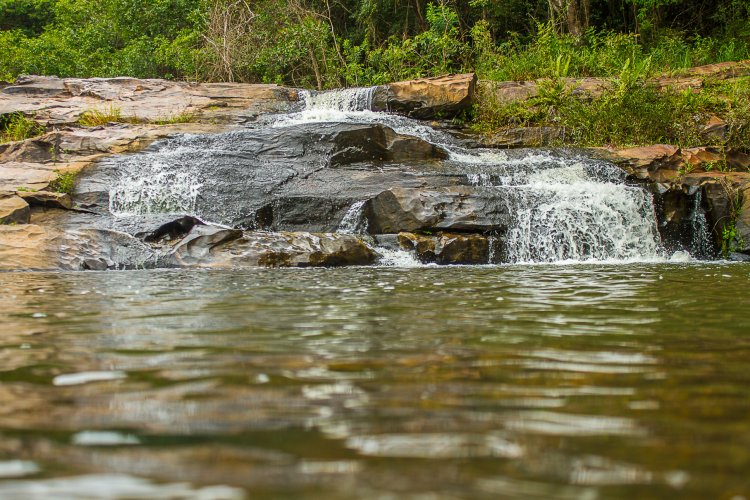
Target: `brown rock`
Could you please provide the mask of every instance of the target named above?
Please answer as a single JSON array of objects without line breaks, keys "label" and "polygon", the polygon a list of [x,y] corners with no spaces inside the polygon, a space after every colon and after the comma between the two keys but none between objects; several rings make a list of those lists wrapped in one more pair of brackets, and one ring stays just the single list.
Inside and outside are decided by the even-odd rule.
[{"label": "brown rock", "polygon": [[58,176],[54,171],[56,166],[49,164],[44,164],[24,162],[0,162],[0,191],[6,191],[15,192],[20,188],[24,188],[32,190],[39,190],[44,189]]},{"label": "brown rock", "polygon": [[727,139],[727,135],[729,131],[729,126],[725,121],[716,115],[712,115],[703,127],[701,132],[704,139],[718,141],[724,141]]},{"label": "brown rock", "polygon": [[0,270],[4,271],[13,270],[45,270],[54,268],[53,257],[50,252],[50,242],[53,238],[52,233],[58,233],[54,230],[31,224],[26,224],[19,226],[0,226]]},{"label": "brown rock", "polygon": [[115,107],[123,118],[135,118],[148,121],[165,120],[183,113],[192,114],[195,120],[240,122],[264,112],[276,112],[286,110],[298,97],[295,90],[272,85],[221,83],[189,84],[185,82],[121,77],[117,78],[63,79],[56,77],[26,76],[0,91],[0,114],[19,111],[35,116],[36,120],[44,125],[72,124],[78,121],[85,112],[91,110],[106,111]]},{"label": "brown rock", "polygon": [[26,224],[29,222],[30,214],[29,204],[20,197],[12,195],[0,195],[0,224]]},{"label": "brown rock", "polygon": [[[0,270],[77,270],[97,268],[114,268],[154,267],[155,259],[153,251],[140,241],[127,234],[116,231],[98,229],[66,230],[32,224],[17,226],[0,226]],[[101,264],[92,266],[95,261]]]},{"label": "brown rock", "polygon": [[378,88],[374,96],[373,109],[377,111],[391,111],[405,114],[412,117],[421,119],[434,118],[451,118],[470,106],[474,98],[476,83],[476,74],[470,73],[466,74],[450,75],[392,83]]},{"label": "brown rock", "polygon": [[435,235],[426,235],[403,232],[398,235],[399,242],[402,248],[414,252],[420,261],[426,263],[434,262],[440,264],[487,264],[490,256],[490,242],[488,237],[480,234],[465,234],[440,232]]},{"label": "brown rock", "polygon": [[605,158],[621,166],[628,174],[640,179],[658,182],[668,182],[679,175],[678,169],[682,162],[679,148],[671,145],[660,144],[651,146],[629,148],[617,150],[599,150]]},{"label": "brown rock", "polygon": [[478,142],[479,147],[532,147],[549,146],[560,140],[564,137],[564,129],[557,127],[520,127],[518,128],[506,129],[481,138]]}]

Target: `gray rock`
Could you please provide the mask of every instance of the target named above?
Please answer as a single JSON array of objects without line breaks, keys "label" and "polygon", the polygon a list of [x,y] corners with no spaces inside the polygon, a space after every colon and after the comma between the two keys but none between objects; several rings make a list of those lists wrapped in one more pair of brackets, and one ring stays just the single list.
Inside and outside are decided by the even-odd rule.
[{"label": "gray rock", "polygon": [[365,211],[368,221],[369,232],[376,234],[438,229],[481,232],[488,231],[501,231],[506,229],[511,219],[509,197],[514,195],[511,191],[500,188],[490,188],[463,186],[434,189],[415,189],[393,188],[378,195],[367,203]]}]

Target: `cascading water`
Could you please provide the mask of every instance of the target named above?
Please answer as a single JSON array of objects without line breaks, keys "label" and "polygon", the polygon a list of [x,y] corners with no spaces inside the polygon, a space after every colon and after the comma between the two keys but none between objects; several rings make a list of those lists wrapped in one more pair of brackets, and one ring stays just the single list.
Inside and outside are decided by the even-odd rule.
[{"label": "cascading water", "polygon": [[363,215],[362,210],[365,204],[364,199],[353,203],[347,211],[341,221],[337,229],[337,232],[345,234],[364,234],[367,230],[367,220]]},{"label": "cascading water", "polygon": [[[624,173],[614,165],[569,153],[538,150],[524,153],[465,148],[453,136],[406,117],[371,111],[375,87],[323,92],[300,91],[303,110],[291,113],[262,117],[246,130],[222,135],[220,139],[208,139],[204,136],[182,136],[168,142],[159,151],[120,163],[119,177],[110,190],[110,209],[115,214],[146,214],[156,212],[180,212],[207,218],[213,222],[230,223],[228,219],[212,219],[195,206],[202,190],[211,186],[214,169],[198,167],[212,163],[212,157],[230,154],[251,159],[267,150],[266,146],[245,146],[266,130],[322,130],[334,124],[382,124],[401,134],[423,139],[446,152],[448,158],[438,166],[445,175],[464,176],[461,184],[496,193],[498,202],[505,204],[510,220],[508,227],[492,229],[493,255],[496,241],[504,241],[502,260],[512,262],[602,261],[647,260],[662,258],[662,251],[651,196],[641,188],[626,185]],[[367,232],[367,221],[362,212],[369,197],[353,200],[335,228],[338,233],[362,234]],[[288,173],[291,179],[303,174],[297,171]],[[311,167],[310,172],[328,167],[322,165]],[[406,162],[397,168],[412,168]]]}]

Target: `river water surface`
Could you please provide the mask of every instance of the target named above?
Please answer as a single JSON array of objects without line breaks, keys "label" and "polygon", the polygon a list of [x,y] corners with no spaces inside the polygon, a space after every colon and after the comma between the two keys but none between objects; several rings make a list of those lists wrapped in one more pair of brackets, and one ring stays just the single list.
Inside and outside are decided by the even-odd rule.
[{"label": "river water surface", "polygon": [[0,274],[2,340],[0,386],[0,498],[70,498],[85,493],[94,498],[601,498],[742,498],[750,495],[750,328],[747,293],[750,265],[713,263],[644,263],[621,265],[561,265],[217,271],[152,271]]}]

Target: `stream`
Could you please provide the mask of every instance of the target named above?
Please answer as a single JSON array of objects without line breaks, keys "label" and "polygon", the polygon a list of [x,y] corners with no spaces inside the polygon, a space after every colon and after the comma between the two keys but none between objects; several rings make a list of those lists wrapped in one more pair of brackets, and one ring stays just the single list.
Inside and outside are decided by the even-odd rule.
[{"label": "stream", "polygon": [[[445,132],[407,118],[369,111],[372,89],[353,90],[307,95],[294,113],[263,117],[242,129],[215,135],[184,135],[156,143],[142,153],[109,158],[80,181],[79,192],[100,204],[96,225],[134,234],[178,217],[191,216],[209,224],[246,230],[321,231],[361,237],[378,257],[373,265],[330,268],[139,269],[122,271],[0,273],[2,341],[0,351],[0,499],[191,499],[290,498],[550,499],[747,498],[750,493],[750,324],[747,294],[750,264],[696,259],[694,249],[706,247],[706,223],[696,205],[692,246],[666,251],[650,192],[628,182],[617,166],[570,151],[474,149]],[[487,239],[480,265],[438,265],[384,237],[395,220],[426,236],[445,230]],[[389,145],[387,151],[369,149],[372,130]],[[384,189],[394,189],[401,206],[380,198]]]}]

